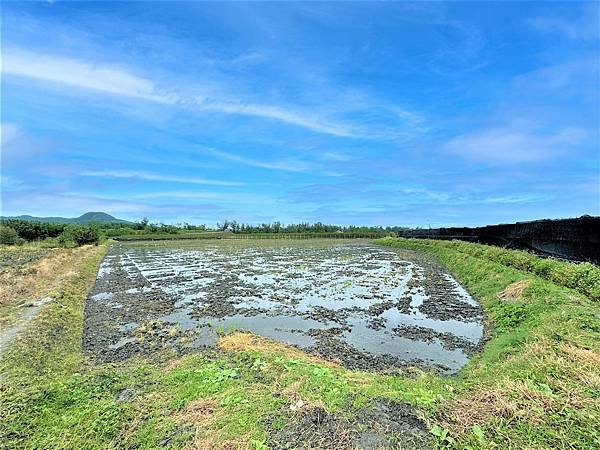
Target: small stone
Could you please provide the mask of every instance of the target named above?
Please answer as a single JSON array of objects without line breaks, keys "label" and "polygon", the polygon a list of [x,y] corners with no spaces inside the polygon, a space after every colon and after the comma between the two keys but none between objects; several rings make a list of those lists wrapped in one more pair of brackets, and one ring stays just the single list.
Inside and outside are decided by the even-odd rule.
[{"label": "small stone", "polygon": [[298,401],[294,403],[290,406],[290,410],[295,411],[302,408],[304,405],[304,404],[303,400],[299,399]]},{"label": "small stone", "polygon": [[128,402],[132,400],[135,396],[136,394],[135,390],[130,388],[126,388],[121,391],[117,394],[116,400],[119,402]]}]

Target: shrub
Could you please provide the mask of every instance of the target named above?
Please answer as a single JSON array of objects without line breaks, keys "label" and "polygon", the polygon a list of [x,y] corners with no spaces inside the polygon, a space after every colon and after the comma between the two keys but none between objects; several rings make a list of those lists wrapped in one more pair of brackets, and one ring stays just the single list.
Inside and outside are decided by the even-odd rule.
[{"label": "shrub", "polygon": [[90,226],[68,225],[60,236],[59,239],[62,244],[67,244],[71,241],[77,245],[94,244],[98,243],[101,236],[96,226]]},{"label": "shrub", "polygon": [[62,233],[65,228],[64,224],[55,223],[35,222],[16,219],[8,219],[2,221],[2,225],[13,228],[17,233],[19,237],[27,241],[40,240],[50,237],[57,237]]},{"label": "shrub", "polygon": [[19,243],[19,237],[15,229],[9,226],[4,225],[0,225],[0,243],[3,244],[13,245]]}]

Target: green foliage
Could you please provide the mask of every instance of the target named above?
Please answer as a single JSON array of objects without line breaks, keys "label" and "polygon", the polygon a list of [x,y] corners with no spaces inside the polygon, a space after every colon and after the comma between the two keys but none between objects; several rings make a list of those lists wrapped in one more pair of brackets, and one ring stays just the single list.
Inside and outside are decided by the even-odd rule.
[{"label": "green foliage", "polygon": [[9,227],[14,229],[20,238],[29,241],[42,240],[48,238],[54,238],[59,236],[64,230],[66,226],[66,224],[37,222],[14,219],[10,219],[6,220],[2,220],[2,227]]},{"label": "green foliage", "polygon": [[72,225],[67,225],[62,233],[59,237],[59,241],[64,244],[67,244],[71,242],[77,245],[94,244],[98,244],[100,237],[99,229],[93,225],[88,226]]},{"label": "green foliage", "polygon": [[[573,293],[568,287],[548,280],[561,266],[566,268],[563,281],[564,285],[582,287],[582,281],[592,284],[596,270],[589,271],[590,265],[569,263],[536,257],[525,252],[516,252],[471,243],[408,239],[382,239],[377,242],[390,246],[423,251],[437,257],[453,274],[484,305],[492,334],[482,353],[476,354],[462,371],[454,385],[457,396],[468,400],[468,411],[458,411],[456,421],[491,407],[494,396],[500,396],[498,405],[501,409],[506,402],[516,408],[515,414],[506,418],[494,413],[479,413],[480,420],[469,430],[458,432],[448,423],[433,428],[439,448],[474,449],[499,448],[596,448],[600,445],[600,433],[595,431],[598,418],[598,389],[581,381],[598,375],[597,365],[592,361],[600,355],[599,325],[597,309],[590,299]],[[531,282],[520,299],[509,301],[499,299],[498,294],[511,284],[526,279]],[[514,264],[508,256],[513,254],[517,257]],[[530,395],[523,395],[524,383]],[[486,398],[486,392],[495,392],[493,396]],[[455,404],[448,409],[457,409]]]},{"label": "green foliage", "polygon": [[327,233],[372,234],[383,236],[388,235],[393,235],[406,228],[400,227],[389,227],[357,226],[344,226],[325,224],[318,222],[312,224],[308,223],[291,224],[285,225],[279,222],[268,223],[264,223],[257,225],[239,223],[236,221],[225,220],[217,223],[217,230],[222,231],[230,231],[234,233],[247,234],[261,234],[298,233],[302,234]]},{"label": "green foliage", "polygon": [[0,224],[0,244],[14,245],[19,243],[20,239],[15,229],[11,227],[6,225]]},{"label": "green foliage", "polygon": [[451,436],[450,432],[447,428],[443,428],[436,424],[430,429],[431,434],[437,438],[437,447],[440,449],[448,449],[453,448],[455,443],[455,439]]},{"label": "green foliage", "polygon": [[497,247],[471,243],[462,241],[438,241],[422,239],[384,238],[378,242],[385,245],[396,246],[431,252],[438,254],[444,248],[455,250],[461,253],[475,257],[497,262],[505,266],[528,272],[550,281],[558,285],[567,287],[575,290],[595,301],[600,301],[600,267],[590,263],[572,263],[549,258],[541,258],[528,252],[517,250],[509,250]]}]

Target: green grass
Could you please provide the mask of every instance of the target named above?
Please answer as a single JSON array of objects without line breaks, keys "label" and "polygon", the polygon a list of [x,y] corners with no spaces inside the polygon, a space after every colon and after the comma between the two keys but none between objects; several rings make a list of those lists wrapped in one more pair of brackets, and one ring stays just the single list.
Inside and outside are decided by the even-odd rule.
[{"label": "green grass", "polygon": [[[600,420],[600,324],[597,305],[577,290],[561,286],[503,260],[444,242],[397,239],[384,239],[381,244],[424,251],[438,258],[485,307],[492,332],[484,351],[472,359],[458,377],[443,377],[418,371],[390,376],[352,371],[321,361],[292,348],[237,334],[226,337],[222,349],[178,358],[163,350],[154,360],[133,359],[119,364],[88,365],[80,350],[84,298],[94,279],[101,255],[90,255],[77,277],[62,285],[57,302],[51,303],[31,325],[28,332],[7,351],[1,364],[0,413],[0,448],[48,449],[181,448],[195,438],[197,444],[218,449],[227,443],[233,448],[266,449],[269,430],[283,427],[294,415],[288,406],[300,397],[308,404],[320,404],[333,413],[350,416],[356,407],[369,404],[372,399],[383,397],[415,405],[427,419],[440,448],[599,448],[600,440],[596,425]],[[520,299],[508,303],[496,296],[509,285],[522,280],[531,280]],[[126,388],[135,390],[135,397],[129,402],[118,402],[117,395]]]}]

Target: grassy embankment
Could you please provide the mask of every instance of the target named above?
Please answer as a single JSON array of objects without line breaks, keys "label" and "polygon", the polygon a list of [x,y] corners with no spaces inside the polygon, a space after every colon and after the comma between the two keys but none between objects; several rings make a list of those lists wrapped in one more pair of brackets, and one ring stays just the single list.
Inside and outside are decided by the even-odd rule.
[{"label": "grassy embankment", "polygon": [[[402,374],[388,375],[354,372],[279,344],[240,333],[223,337],[219,351],[176,358],[164,350],[155,361],[135,359],[122,363],[91,366],[81,353],[83,303],[104,251],[103,247],[85,247],[76,273],[66,276],[52,288],[56,301],[48,304],[4,356],[0,366],[0,448],[183,448],[267,448],[269,426],[275,430],[298,415],[288,407],[303,398],[306,409],[320,404],[333,414],[351,415],[355,406],[368,405],[371,399],[381,397],[408,402],[421,410],[441,447],[480,448],[597,448],[600,444],[597,424],[600,418],[600,323],[598,305],[580,292],[587,285],[587,295],[595,296],[597,268],[586,267],[587,274],[552,282],[533,273],[546,261],[527,255],[530,263],[517,269],[506,265],[525,258],[521,252],[502,253],[502,261],[488,248],[472,244],[394,239],[383,239],[381,244],[421,250],[435,255],[484,305],[494,331],[483,353],[474,358],[458,377],[441,377],[415,370]],[[584,270],[567,263],[549,262],[565,274]],[[559,285],[576,278],[579,291]],[[42,297],[47,287],[41,281],[34,294]],[[552,271],[540,271],[547,278]]]}]

